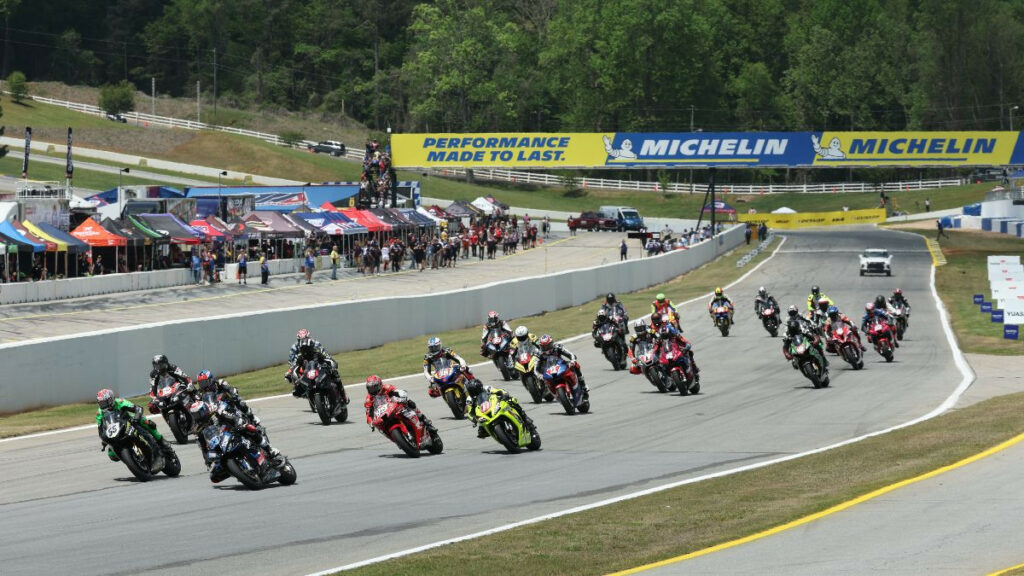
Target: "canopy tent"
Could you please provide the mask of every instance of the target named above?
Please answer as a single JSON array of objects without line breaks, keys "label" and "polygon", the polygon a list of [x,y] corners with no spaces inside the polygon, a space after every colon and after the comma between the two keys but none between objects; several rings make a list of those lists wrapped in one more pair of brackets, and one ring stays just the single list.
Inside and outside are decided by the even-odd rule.
[{"label": "canopy tent", "polygon": [[[68,251],[68,247],[67,243],[59,240],[49,235],[30,222],[28,220],[20,223],[24,228],[26,230],[35,237],[47,242],[48,250],[46,251],[66,252]],[[54,249],[50,251],[49,246],[50,244],[54,245]]]},{"label": "canopy tent", "polygon": [[342,209],[341,213],[358,224],[364,227],[370,232],[385,232],[391,230],[391,226],[381,221],[371,213],[367,211],[349,208],[347,209]]},{"label": "canopy tent", "polygon": [[379,220],[390,226],[392,231],[408,231],[414,227],[407,221],[384,208],[373,208],[368,211],[375,216]]},{"label": "canopy tent", "polygon": [[[88,251],[89,246],[84,242],[66,232],[55,227],[48,223],[42,222],[35,226],[52,238],[65,244],[68,252],[75,253],[79,253]],[[26,222],[26,226],[31,223]]]},{"label": "canopy tent", "polygon": [[222,240],[226,237],[225,233],[217,229],[210,223],[206,220],[196,219],[189,223],[190,227],[200,232],[204,235],[206,240],[216,239],[217,240]]},{"label": "canopy tent", "polygon": [[25,238],[34,243],[43,245],[46,252],[54,252],[58,251],[58,247],[57,243],[40,237],[28,230],[21,222],[15,220],[10,222],[10,225]]},{"label": "canopy tent", "polygon": [[320,207],[321,210],[331,212],[337,212],[340,210],[339,209],[329,202],[324,202]]},{"label": "canopy tent", "polygon": [[418,227],[422,228],[429,227],[433,227],[437,225],[435,220],[421,213],[415,209],[405,208],[398,211],[408,220]]},{"label": "canopy tent", "polygon": [[[37,225],[25,220],[24,225],[39,236],[57,243],[58,251],[64,253],[63,262],[55,254],[53,261],[53,272],[58,275],[63,275],[67,277],[78,274],[79,270],[78,258],[70,259],[69,254],[78,254],[88,251],[88,245],[67,233],[46,222],[42,222]],[[75,270],[72,275],[72,266]]]},{"label": "canopy tent", "polygon": [[490,215],[500,215],[501,213],[500,209],[483,197],[479,197],[470,204],[480,210],[483,214]]},{"label": "canopy tent", "polygon": [[330,235],[339,234],[349,235],[364,234],[368,232],[367,228],[352,221],[343,214],[335,212],[322,212],[320,213],[307,213],[290,215],[297,221],[300,221],[314,228]]},{"label": "canopy tent", "polygon": [[244,218],[245,226],[249,229],[251,233],[258,233],[263,236],[268,237],[276,237],[280,238],[289,237],[304,237],[304,231],[290,222],[281,215],[275,212],[263,211],[253,211]]},{"label": "canopy tent", "polygon": [[305,206],[319,206],[325,203],[337,204],[341,203],[348,204],[347,200],[357,195],[359,191],[359,184],[355,182],[344,183],[272,186],[212,186],[190,187],[185,190],[188,197],[225,197],[243,195],[254,195],[256,209],[260,211],[271,211],[288,213]]},{"label": "canopy tent", "polygon": [[477,217],[484,214],[483,210],[475,206],[464,201],[455,201],[444,210],[447,215],[452,217],[461,218]]},{"label": "canopy tent", "polygon": [[8,251],[12,251],[10,247],[16,246],[18,252],[43,252],[46,248],[44,244],[35,242],[22,235],[19,231],[12,226],[10,221],[4,220],[0,222],[0,235],[2,239],[8,246]]},{"label": "canopy tent", "polygon": [[[106,217],[100,224],[104,228],[114,234],[124,237],[128,246],[135,246],[152,244],[155,240],[154,236],[142,231],[129,223],[125,224]],[[154,235],[159,236],[154,231]]]},{"label": "canopy tent", "polygon": [[171,243],[195,245],[201,242],[200,235],[194,230],[182,221],[172,214],[168,213],[160,214],[155,214],[146,213],[131,216],[146,224],[146,227],[170,239]]},{"label": "canopy tent", "polygon": [[[84,221],[70,234],[92,247],[125,247],[128,241],[122,236],[113,233],[103,227],[90,217]],[[2,224],[0,224],[0,231],[2,231]]]},{"label": "canopy tent", "polygon": [[440,225],[441,222],[446,221],[445,218],[433,212],[428,209],[421,206],[417,206],[416,210],[419,214],[429,219],[433,222],[435,226]]},{"label": "canopy tent", "polygon": [[[729,214],[736,215],[736,210],[732,207],[724,202],[720,201],[715,201],[713,205],[714,207],[714,212],[717,214]],[[711,211],[708,205],[704,205],[702,212],[709,212]]]},{"label": "canopy tent", "polygon": [[784,206],[772,211],[773,214],[793,214],[797,213],[796,211],[790,208]]},{"label": "canopy tent", "polygon": [[0,202],[0,220],[11,220],[19,217],[19,202]]},{"label": "canopy tent", "polygon": [[305,213],[296,212],[288,214],[283,214],[284,218],[297,227],[308,233],[312,233],[320,231],[320,229],[304,219],[300,217],[303,214],[310,214],[316,216],[325,213],[322,212],[314,214],[310,213]]}]

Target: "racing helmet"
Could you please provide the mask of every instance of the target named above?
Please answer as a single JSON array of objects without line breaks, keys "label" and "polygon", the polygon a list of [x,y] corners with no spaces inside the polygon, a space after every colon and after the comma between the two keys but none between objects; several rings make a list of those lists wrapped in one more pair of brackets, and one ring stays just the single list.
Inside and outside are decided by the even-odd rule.
[{"label": "racing helmet", "polygon": [[791,305],[788,309],[788,314],[790,318],[794,318],[798,316],[799,315],[799,311],[795,305]]},{"label": "racing helmet", "polygon": [[297,340],[301,340],[305,339],[310,338],[310,334],[309,330],[308,330],[304,328],[298,330],[296,337]]},{"label": "racing helmet", "polygon": [[608,315],[606,310],[602,309],[598,311],[597,316],[597,320],[602,321],[602,322],[607,320],[608,319]]},{"label": "racing helmet", "polygon": [[618,302],[614,293],[608,293],[606,296],[605,302],[608,304],[614,304]]},{"label": "racing helmet", "polygon": [[108,389],[103,389],[98,392],[96,397],[99,408],[104,410],[108,410],[114,408],[114,394],[112,390]]},{"label": "racing helmet", "polygon": [[656,296],[656,302],[659,304],[666,304],[667,302],[667,298],[665,294],[663,293],[658,293]]},{"label": "racing helmet", "polygon": [[428,353],[431,355],[435,355],[439,353],[442,349],[442,342],[440,338],[435,336],[436,337],[432,337],[428,340],[427,347]]},{"label": "racing helmet", "polygon": [[895,288],[892,293],[894,297],[901,296],[902,296],[903,292],[901,288]]},{"label": "racing helmet", "polygon": [[815,296],[819,295],[820,294],[820,290],[819,286],[815,285],[811,287],[811,294]]},{"label": "racing helmet", "polygon": [[757,292],[758,296],[762,297],[763,298],[767,296],[766,289],[762,286],[758,288]]},{"label": "racing helmet", "polygon": [[554,342],[552,337],[548,334],[544,334],[539,338],[538,343],[540,350],[544,352],[548,352],[552,350],[554,346]]},{"label": "racing helmet", "polygon": [[874,303],[875,307],[881,309],[885,309],[886,305],[886,299],[883,295],[879,295],[875,297]]},{"label": "racing helmet", "polygon": [[865,306],[865,311],[870,314],[875,310],[875,306],[873,302],[867,302]]},{"label": "racing helmet", "polygon": [[524,340],[528,337],[529,333],[527,327],[520,325],[515,329],[514,333],[514,337],[520,341]]},{"label": "racing helmet", "polygon": [[660,327],[664,322],[664,315],[656,313],[651,315],[651,322],[652,326],[656,329]]},{"label": "racing helmet", "polygon": [[821,310],[827,310],[827,309],[831,304],[831,303],[828,299],[824,298],[820,298],[817,302],[818,308]]},{"label": "racing helmet", "polygon": [[501,321],[500,317],[497,311],[492,310],[488,312],[487,321],[487,326],[492,327],[499,325]]},{"label": "racing helmet", "polygon": [[471,397],[475,397],[479,395],[483,392],[483,386],[482,382],[478,379],[474,378],[467,384],[466,388],[467,392]]},{"label": "racing helmet", "polygon": [[372,375],[367,378],[365,384],[368,394],[375,395],[379,394],[382,388],[383,383],[380,377],[376,375]]},{"label": "racing helmet", "polygon": [[210,370],[206,370],[204,369],[197,373],[196,378],[196,383],[199,388],[205,392],[212,391],[215,383],[213,376]]},{"label": "racing helmet", "polygon": [[648,331],[648,327],[644,320],[640,319],[642,320],[637,320],[634,324],[634,329],[637,335],[643,334]]},{"label": "racing helmet", "polygon": [[165,372],[169,370],[169,361],[165,354],[158,354],[153,356],[152,363],[153,369],[160,373]]},{"label": "racing helmet", "polygon": [[839,309],[833,305],[828,307],[827,312],[828,317],[833,320],[837,320],[839,313]]},{"label": "racing helmet", "polygon": [[721,287],[716,287],[714,291],[714,293],[716,297],[720,297],[723,295],[723,291]]}]

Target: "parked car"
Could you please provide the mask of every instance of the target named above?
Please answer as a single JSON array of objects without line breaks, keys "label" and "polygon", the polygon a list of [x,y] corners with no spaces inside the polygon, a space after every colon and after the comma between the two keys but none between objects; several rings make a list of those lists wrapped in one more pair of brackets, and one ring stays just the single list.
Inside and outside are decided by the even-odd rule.
[{"label": "parked car", "polygon": [[627,230],[638,231],[645,226],[642,218],[636,209],[626,206],[601,206],[599,211],[602,216],[616,220],[618,232]]},{"label": "parked car", "polygon": [[345,155],[346,151],[346,147],[343,143],[336,141],[322,141],[315,144],[310,144],[308,147],[308,151],[316,153],[326,153],[336,157]]},{"label": "parked car", "polygon": [[125,117],[119,113],[115,114],[109,114],[109,113],[104,116],[109,120],[122,123],[128,123]]},{"label": "parked car", "polygon": [[860,256],[860,277],[868,273],[873,273],[884,274],[891,277],[891,267],[892,257],[886,249],[865,249]]},{"label": "parked car", "polygon": [[616,230],[618,227],[616,220],[602,216],[600,213],[592,211],[581,212],[580,216],[574,219],[577,228],[585,230]]}]

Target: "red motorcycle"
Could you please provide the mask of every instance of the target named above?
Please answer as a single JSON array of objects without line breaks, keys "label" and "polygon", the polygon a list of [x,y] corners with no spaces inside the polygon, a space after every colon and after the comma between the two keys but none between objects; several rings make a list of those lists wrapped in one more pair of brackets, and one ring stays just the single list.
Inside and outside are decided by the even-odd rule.
[{"label": "red motorcycle", "polygon": [[663,340],[660,345],[660,356],[659,361],[662,378],[671,382],[682,395],[697,394],[700,390],[700,382],[695,377],[689,354],[677,341],[673,340]]},{"label": "red motorcycle", "polygon": [[548,388],[550,392],[558,398],[566,414],[571,415],[577,410],[581,413],[587,413],[590,408],[589,398],[585,398],[574,367],[559,356],[549,356],[542,359],[537,371]]},{"label": "red motorcycle", "polygon": [[893,362],[894,351],[891,339],[893,330],[890,325],[880,319],[877,318],[870,321],[869,328],[869,339],[873,344],[877,352],[885,358],[886,362]]},{"label": "red motorcycle", "polygon": [[393,441],[404,453],[413,458],[419,458],[421,450],[426,450],[433,454],[440,454],[443,450],[443,442],[437,433],[430,433],[414,410],[409,409],[402,398],[376,396],[371,409],[371,426]]},{"label": "red motorcycle", "polygon": [[839,355],[856,370],[862,369],[864,364],[860,347],[851,327],[844,323],[835,325],[832,331],[830,342],[830,349]]}]

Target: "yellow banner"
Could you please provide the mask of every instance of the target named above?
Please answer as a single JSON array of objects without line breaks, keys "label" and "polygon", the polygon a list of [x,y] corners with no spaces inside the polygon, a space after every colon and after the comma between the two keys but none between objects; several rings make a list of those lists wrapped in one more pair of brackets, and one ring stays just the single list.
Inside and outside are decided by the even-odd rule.
[{"label": "yellow banner", "polygon": [[873,166],[950,165],[997,165],[1009,162],[1017,144],[1019,132],[825,132],[819,137],[811,135],[815,166]]},{"label": "yellow banner", "polygon": [[610,136],[590,133],[480,133],[476,134],[393,134],[391,139],[396,165],[400,166],[477,168],[482,167],[532,168],[553,167],[583,167],[604,166],[608,156],[604,139]]},{"label": "yellow banner", "polygon": [[797,228],[821,226],[859,224],[883,222],[886,218],[885,209],[874,209],[786,214],[759,213],[738,215],[738,221],[746,223],[766,223],[769,228]]}]

